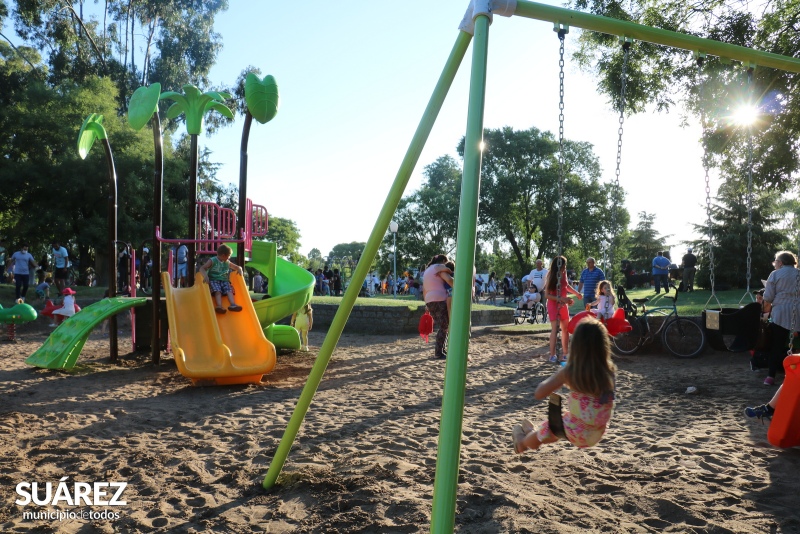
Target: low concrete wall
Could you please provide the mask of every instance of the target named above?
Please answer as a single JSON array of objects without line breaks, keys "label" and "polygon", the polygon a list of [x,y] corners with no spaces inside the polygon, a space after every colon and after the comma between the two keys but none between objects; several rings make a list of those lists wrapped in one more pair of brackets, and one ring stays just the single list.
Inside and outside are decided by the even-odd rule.
[{"label": "low concrete wall", "polygon": [[[383,334],[401,334],[418,333],[418,326],[421,317],[424,313],[425,307],[410,308],[406,306],[387,307],[371,306],[361,306],[355,305],[343,331],[350,333]],[[480,326],[513,323],[513,308],[499,308],[495,310],[473,310],[471,318],[473,326]],[[339,306],[330,304],[314,304],[314,328],[328,329]]]}]

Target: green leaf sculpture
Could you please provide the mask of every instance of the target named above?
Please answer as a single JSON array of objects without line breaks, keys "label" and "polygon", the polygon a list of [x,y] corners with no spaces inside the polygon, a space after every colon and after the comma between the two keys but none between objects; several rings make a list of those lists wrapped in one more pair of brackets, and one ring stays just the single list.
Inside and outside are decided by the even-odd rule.
[{"label": "green leaf sculpture", "polygon": [[81,158],[85,159],[92,147],[94,143],[97,139],[107,139],[106,131],[102,124],[103,118],[102,114],[91,113],[84,121],[79,132],[77,147]]},{"label": "green leaf sculpture", "polygon": [[232,98],[228,93],[212,91],[202,93],[194,86],[190,84],[183,85],[184,94],[172,91],[162,93],[160,99],[165,100],[170,100],[174,102],[167,111],[166,118],[173,119],[185,113],[187,132],[191,135],[201,135],[203,128],[203,119],[206,112],[212,109],[217,111],[227,118],[233,119],[234,115],[230,109],[224,105],[224,100]]},{"label": "green leaf sculpture", "polygon": [[160,83],[155,83],[147,87],[143,86],[138,88],[133,94],[130,100],[128,108],[128,121],[130,126],[135,130],[139,130],[146,125],[156,111],[161,92],[161,87]]},{"label": "green leaf sculpture", "polygon": [[245,100],[249,111],[253,118],[263,125],[273,119],[277,113],[279,102],[279,93],[277,83],[272,75],[267,75],[261,81],[255,73],[248,73],[245,82]]}]

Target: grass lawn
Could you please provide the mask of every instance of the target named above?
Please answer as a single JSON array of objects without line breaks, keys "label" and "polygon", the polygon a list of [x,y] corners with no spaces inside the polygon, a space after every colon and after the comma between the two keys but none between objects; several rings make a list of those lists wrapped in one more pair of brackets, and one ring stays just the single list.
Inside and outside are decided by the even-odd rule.
[{"label": "grass lawn", "polygon": [[[700,316],[712,294],[707,290],[697,290],[691,293],[678,293],[678,313],[687,316]],[[390,296],[370,297],[360,297],[356,299],[355,306],[406,306],[413,309],[424,306],[424,302],[412,296],[398,295],[396,299]],[[723,307],[727,308],[739,306],[740,299],[743,306],[753,301],[742,288],[715,293]],[[651,289],[637,289],[626,291],[630,299],[649,298],[648,307],[659,306],[671,306],[671,300],[666,298],[663,293],[657,295]],[[77,286],[73,288],[77,292],[76,299],[80,303],[82,299],[98,300],[103,297],[106,287],[98,286],[90,288],[83,286]],[[0,304],[5,308],[14,305],[15,289],[13,285],[0,284]],[[502,304],[502,297],[497,299],[498,306],[487,305],[482,299],[481,304],[473,305],[474,310],[490,310],[498,307],[515,308],[515,303]],[[343,297],[327,297],[315,296],[311,300],[312,304],[340,304]],[[43,301],[36,301],[34,285],[28,289],[27,302],[37,308],[43,308]],[[511,325],[510,329],[538,331],[542,325],[526,325]],[[570,316],[583,310],[583,301],[576,300],[570,308]],[[711,299],[708,308],[718,308],[717,299]],[[55,296],[55,289],[51,288],[51,298]],[[674,290],[669,295],[675,295]],[[545,329],[550,327],[544,325]]]}]

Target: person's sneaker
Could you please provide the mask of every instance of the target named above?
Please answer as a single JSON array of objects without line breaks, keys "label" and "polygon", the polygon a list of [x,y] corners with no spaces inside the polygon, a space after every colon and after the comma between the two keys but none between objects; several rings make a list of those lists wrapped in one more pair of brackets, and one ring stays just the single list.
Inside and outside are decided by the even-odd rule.
[{"label": "person's sneaker", "polygon": [[512,436],[514,449],[517,454],[523,453],[527,448],[523,442],[526,434],[523,428],[520,424],[515,424],[512,429]]},{"label": "person's sneaker", "polygon": [[767,376],[764,380],[763,384],[769,386],[775,385],[774,384],[775,382],[773,377]]},{"label": "person's sneaker", "polygon": [[238,312],[242,311],[243,308],[240,306],[235,304],[230,306],[227,309],[233,312]]},{"label": "person's sneaker", "polygon": [[553,354],[554,355],[550,355],[549,360],[550,363],[557,363],[558,359],[557,355]]},{"label": "person's sneaker", "polygon": [[744,412],[747,417],[754,418],[762,419],[764,418],[771,419],[774,414],[774,410],[768,403],[763,405],[754,407],[749,407],[745,408]]},{"label": "person's sneaker", "polygon": [[527,437],[527,433],[528,434],[534,430],[534,426],[530,420],[525,419],[521,421],[521,426]]},{"label": "person's sneaker", "polygon": [[566,355],[562,355],[558,360],[560,362],[567,362],[567,357]]}]

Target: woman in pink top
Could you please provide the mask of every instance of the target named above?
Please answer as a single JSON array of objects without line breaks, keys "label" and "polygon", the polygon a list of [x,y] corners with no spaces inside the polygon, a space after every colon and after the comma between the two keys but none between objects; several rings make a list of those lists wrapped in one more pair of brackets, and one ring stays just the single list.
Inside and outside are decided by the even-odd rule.
[{"label": "woman in pink top", "polygon": [[547,299],[547,310],[551,323],[551,330],[549,344],[550,353],[549,362],[556,362],[556,343],[558,327],[560,322],[562,341],[562,361],[566,361],[569,347],[569,336],[567,329],[569,318],[568,307],[574,303],[573,299],[568,297],[568,293],[574,295],[579,299],[583,298],[581,293],[577,291],[569,284],[566,273],[567,261],[564,256],[558,256],[553,259],[545,281],[545,295]]},{"label": "woman in pink top", "polygon": [[439,359],[447,358],[444,349],[449,327],[449,319],[447,307],[448,290],[453,284],[452,271],[444,265],[449,261],[448,257],[442,253],[433,257],[422,276],[423,286],[423,297],[428,310],[433,317],[434,324],[438,326],[434,358]]}]

